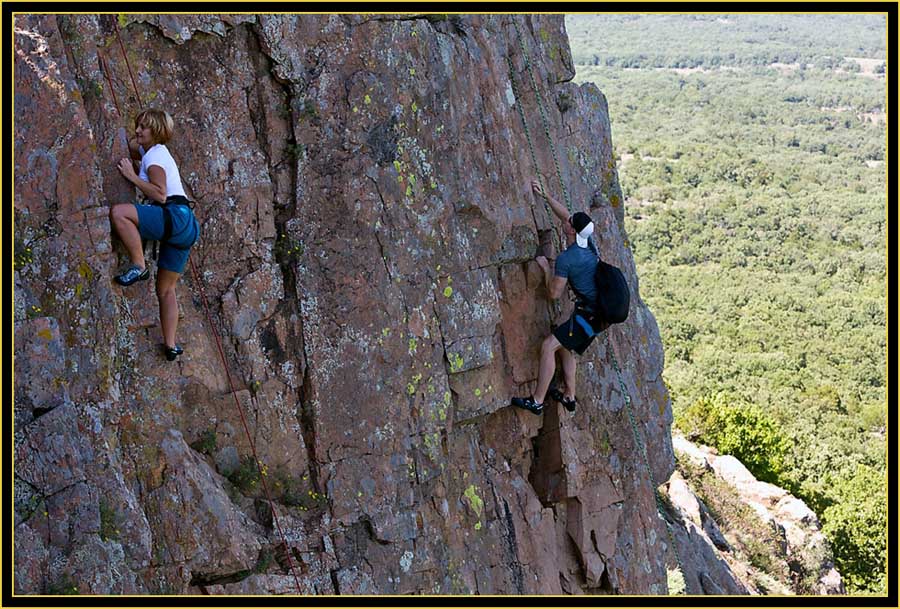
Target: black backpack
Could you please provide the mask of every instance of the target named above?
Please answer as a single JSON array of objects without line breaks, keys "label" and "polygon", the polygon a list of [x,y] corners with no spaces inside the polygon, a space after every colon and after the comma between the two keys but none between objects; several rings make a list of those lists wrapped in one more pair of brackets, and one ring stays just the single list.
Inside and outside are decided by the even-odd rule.
[{"label": "black backpack", "polygon": [[594,276],[597,291],[596,318],[600,321],[611,324],[624,322],[627,318],[630,304],[630,291],[624,275],[620,269],[599,259]]}]

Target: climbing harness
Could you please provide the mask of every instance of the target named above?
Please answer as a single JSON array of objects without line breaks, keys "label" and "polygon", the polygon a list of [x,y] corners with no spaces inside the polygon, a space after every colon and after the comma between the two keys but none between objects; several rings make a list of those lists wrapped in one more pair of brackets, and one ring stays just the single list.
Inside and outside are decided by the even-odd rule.
[{"label": "climbing harness", "polygon": [[[272,513],[273,520],[283,544],[290,569],[294,579],[298,594],[303,594],[291,555],[291,551],[279,521],[278,514],[271,496],[266,479],[266,472],[257,454],[254,441],[250,433],[246,418],[237,396],[237,392],[229,372],[226,359],[219,335],[216,329],[211,315],[203,286],[199,279],[193,259],[189,257],[190,266],[194,283],[200,291],[201,299],[204,305],[209,327],[214,337],[217,348],[231,391],[237,409],[239,413],[243,428],[258,470],[264,491]],[[129,72],[139,108],[143,111],[142,99],[122,41],[118,25],[114,19],[115,33]],[[117,111],[121,119],[122,115],[114,95]],[[101,59],[101,66],[106,67],[105,62]]]},{"label": "climbing harness", "polygon": [[[637,423],[631,408],[631,398],[624,383],[619,365],[613,350],[609,330],[606,334],[606,346],[615,371],[620,389],[624,397],[625,408],[632,430],[635,442],[641,455],[654,495],[658,512],[665,524],[671,548],[677,565],[682,574],[685,573],[675,542],[674,534],[668,521],[663,515],[665,511],[663,502],[652,474],[646,448],[637,429]],[[515,28],[519,44],[539,110],[544,131],[550,148],[561,190],[563,194],[567,210],[572,214],[572,207],[568,192],[563,181],[555,146],[552,139],[542,97],[535,81],[528,52],[517,20],[513,17],[512,22]],[[540,182],[540,174],[537,170],[537,163],[532,142],[525,118],[514,76],[512,60],[507,56],[513,90],[536,172]],[[587,335],[594,335],[586,329]]]}]

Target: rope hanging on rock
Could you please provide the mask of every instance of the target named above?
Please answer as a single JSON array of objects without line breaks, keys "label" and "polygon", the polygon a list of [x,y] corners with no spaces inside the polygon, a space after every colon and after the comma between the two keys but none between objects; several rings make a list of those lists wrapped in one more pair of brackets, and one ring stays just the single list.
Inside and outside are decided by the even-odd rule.
[{"label": "rope hanging on rock", "polygon": [[529,78],[538,106],[543,128],[549,145],[561,191],[563,195],[566,207],[570,215],[573,213],[571,202],[568,191],[562,178],[559,161],[556,152],[556,147],[550,134],[549,123],[543,101],[543,97],[537,86],[531,66],[530,56],[525,45],[517,20],[513,17],[513,24],[516,30],[520,48],[522,52],[525,65]]},{"label": "rope hanging on rock", "polygon": [[664,505],[657,486],[654,481],[646,448],[638,432],[636,420],[630,406],[631,400],[623,379],[612,345],[608,329],[606,335],[606,346],[615,371],[619,385],[625,401],[626,411],[633,433],[635,441],[637,445],[648,475],[654,495],[658,512],[665,524],[667,533],[678,568],[683,575],[684,569],[675,543],[675,539],[669,521],[663,516],[664,510]]},{"label": "rope hanging on rock", "polygon": [[[646,448],[637,429],[637,423],[631,408],[631,399],[623,380],[621,371],[613,349],[608,329],[606,335],[606,346],[615,371],[620,389],[624,397],[626,411],[637,447],[644,463],[654,496],[658,513],[664,522],[674,557],[679,570],[684,574],[684,568],[677,550],[671,526],[664,516],[664,505],[653,477]],[[514,17],[512,21],[516,31],[519,44],[539,110],[544,130],[554,162],[556,173],[567,209],[572,214],[572,207],[568,192],[563,181],[554,143],[549,130],[549,123],[543,102],[543,98],[536,84],[531,65],[530,57],[517,21]],[[507,56],[513,90],[535,168],[541,188],[543,189],[532,142],[526,122],[514,76],[512,60]]]},{"label": "rope hanging on rock", "polygon": [[[542,197],[548,218],[552,220],[554,213],[550,208],[547,189],[545,188],[537,159],[533,142],[525,115],[521,95],[518,89],[514,66],[511,57],[507,54],[506,59],[508,66],[510,81],[516,106],[526,138],[534,171],[541,190],[546,196]],[[561,311],[561,304],[554,300],[549,306],[552,319],[557,319]],[[564,236],[557,233],[559,251],[562,252],[565,248]],[[552,148],[552,140],[548,140]],[[534,217],[536,226],[538,220]],[[534,212],[532,207],[533,217]]]},{"label": "rope hanging on rock", "polygon": [[[274,523],[277,529],[286,553],[288,563],[295,582],[298,594],[303,594],[291,555],[291,551],[281,527],[277,512],[266,482],[266,473],[257,454],[254,442],[249,429],[244,412],[237,397],[237,393],[228,369],[227,363],[219,335],[215,327],[205,294],[192,258],[189,257],[190,266],[194,283],[200,291],[201,299],[204,305],[209,327],[213,334],[222,365],[225,372],[236,407],[239,413],[242,425],[259,473],[263,488],[272,513]],[[114,21],[116,36],[127,66],[139,108],[143,109],[142,99],[121,38],[118,24]],[[117,112],[122,116],[113,92]],[[101,66],[106,66],[105,61],[101,60]],[[112,90],[112,83],[110,79],[110,86]]]},{"label": "rope hanging on rock", "polygon": [[[515,101],[515,105],[521,120],[528,145],[534,170],[542,192],[547,192],[544,186],[530,133],[522,105],[521,97],[516,83],[515,74],[515,70],[511,58],[507,55],[506,60],[508,64],[509,76]],[[544,199],[544,205],[549,217],[552,218],[553,214],[546,199]]]}]

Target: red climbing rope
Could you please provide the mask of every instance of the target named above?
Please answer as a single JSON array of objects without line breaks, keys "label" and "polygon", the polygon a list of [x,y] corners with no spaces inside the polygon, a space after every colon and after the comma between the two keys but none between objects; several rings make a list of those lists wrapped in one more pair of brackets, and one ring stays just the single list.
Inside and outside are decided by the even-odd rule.
[{"label": "red climbing rope", "polygon": [[109,67],[107,61],[101,52],[98,51],[98,56],[101,68],[101,69],[106,77],[114,101],[115,107],[121,119],[122,115],[113,84]]},{"label": "red climbing rope", "polygon": [[[237,409],[240,415],[243,428],[253,456],[256,462],[263,488],[272,513],[274,523],[284,546],[289,566],[297,588],[298,594],[303,594],[297,574],[291,556],[291,551],[281,527],[277,512],[266,482],[266,473],[257,455],[255,445],[248,426],[244,412],[237,397],[237,393],[229,372],[226,359],[219,335],[215,328],[203,287],[199,279],[193,259],[189,257],[193,280],[199,290],[209,325],[215,340],[217,348],[229,385]],[[121,38],[118,24],[114,22],[116,35],[130,75],[139,107],[143,109],[140,93]],[[121,115],[116,101],[117,112]],[[101,58],[101,63],[105,64]],[[110,88],[112,84],[110,80]]]},{"label": "red climbing rope", "polygon": [[113,22],[116,32],[116,36],[130,76],[135,92],[139,109],[143,110],[142,100],[137,87],[136,81],[127,56],[126,50],[122,41],[117,21],[115,18]]},{"label": "red climbing rope", "polygon": [[193,260],[189,258],[193,279],[200,292],[209,324],[216,342],[217,347],[229,384],[234,401],[240,415],[242,424],[256,462],[264,490],[273,515],[273,520],[280,535],[285,548],[290,568],[296,583],[298,594],[303,594],[300,585],[291,557],[291,553],[279,521],[278,516],[269,492],[265,473],[256,452],[255,446],[250,433],[243,410],[237,397],[236,391],[228,369],[220,339],[213,322],[203,288],[198,276]]}]

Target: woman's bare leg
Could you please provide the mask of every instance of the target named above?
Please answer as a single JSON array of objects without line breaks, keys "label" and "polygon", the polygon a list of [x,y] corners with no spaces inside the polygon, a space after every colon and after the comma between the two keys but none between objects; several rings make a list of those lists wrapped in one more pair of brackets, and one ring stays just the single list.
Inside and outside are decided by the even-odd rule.
[{"label": "woman's bare leg", "polygon": [[133,263],[142,269],[146,268],[141,237],[138,229],[139,223],[136,207],[132,204],[117,204],[110,209],[110,222],[116,233],[125,246]]},{"label": "woman's bare leg", "polygon": [[175,287],[181,274],[161,268],[157,270],[156,289],[159,304],[161,328],[166,347],[172,348],[176,346],[175,338],[178,321],[178,308]]}]

